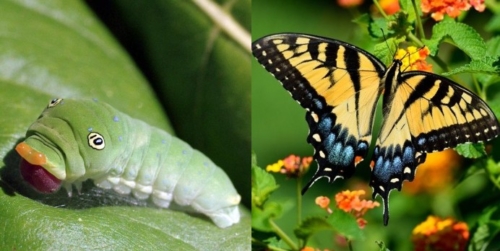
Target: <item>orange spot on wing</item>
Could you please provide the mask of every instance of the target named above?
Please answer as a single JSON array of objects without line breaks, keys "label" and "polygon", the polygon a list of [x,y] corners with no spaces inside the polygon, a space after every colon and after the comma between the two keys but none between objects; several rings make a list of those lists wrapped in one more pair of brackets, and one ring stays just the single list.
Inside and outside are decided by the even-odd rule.
[{"label": "orange spot on wing", "polygon": [[373,170],[375,164],[373,160],[370,162],[370,168]]},{"label": "orange spot on wing", "polygon": [[21,157],[31,164],[34,165],[43,165],[47,163],[45,155],[33,149],[27,144],[24,142],[22,142],[17,145],[15,149]]},{"label": "orange spot on wing", "polygon": [[363,160],[363,157],[361,156],[355,156],[354,162],[356,166],[358,164]]}]

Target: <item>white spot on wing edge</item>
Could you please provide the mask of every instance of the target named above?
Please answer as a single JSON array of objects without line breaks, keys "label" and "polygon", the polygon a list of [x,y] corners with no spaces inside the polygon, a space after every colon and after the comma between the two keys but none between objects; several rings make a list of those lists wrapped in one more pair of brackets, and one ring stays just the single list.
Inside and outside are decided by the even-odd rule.
[{"label": "white spot on wing edge", "polygon": [[321,150],[320,149],[319,154],[321,158],[325,158],[325,153]]},{"label": "white spot on wing edge", "polygon": [[317,122],[318,124],[319,119],[318,115],[314,112],[311,112],[311,116],[316,124]]},{"label": "white spot on wing edge", "polygon": [[321,142],[321,138],[319,134],[318,133],[314,133],[316,134],[312,135],[312,138],[317,142]]}]

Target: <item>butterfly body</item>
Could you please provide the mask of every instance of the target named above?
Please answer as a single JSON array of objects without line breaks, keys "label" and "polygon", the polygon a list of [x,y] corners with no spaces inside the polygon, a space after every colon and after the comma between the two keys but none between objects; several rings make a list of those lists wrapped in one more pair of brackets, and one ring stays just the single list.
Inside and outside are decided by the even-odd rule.
[{"label": "butterfly body", "polygon": [[286,33],[267,36],[255,41],[252,48],[254,55],[264,68],[276,77],[306,111],[306,120],[310,129],[307,140],[315,149],[314,157],[318,164],[318,170],[304,188],[303,193],[319,179],[325,177],[331,182],[339,178],[348,178],[353,175],[356,165],[366,157],[371,142],[376,106],[380,95],[383,95],[383,122],[376,143],[370,164],[372,171],[370,183],[373,189],[373,196],[380,195],[384,201],[384,224],[388,223],[388,202],[389,194],[392,189],[400,190],[404,180],[413,181],[417,166],[425,161],[426,153],[438,151],[467,142],[480,142],[489,140],[499,135],[499,124],[490,108],[478,97],[473,93],[448,79],[435,74],[418,71],[401,72],[402,61],[396,60],[388,67],[371,54],[353,45],[337,40],[303,34]]}]

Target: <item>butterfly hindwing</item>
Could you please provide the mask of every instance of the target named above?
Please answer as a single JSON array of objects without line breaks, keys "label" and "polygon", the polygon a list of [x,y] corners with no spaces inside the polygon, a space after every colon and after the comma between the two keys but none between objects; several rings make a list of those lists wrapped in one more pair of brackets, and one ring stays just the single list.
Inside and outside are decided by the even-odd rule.
[{"label": "butterfly hindwing", "polygon": [[348,178],[354,173],[355,165],[365,157],[371,141],[372,127],[376,103],[381,92],[380,80],[385,70],[385,66],[377,59],[366,52],[352,45],[335,40],[319,37],[300,34],[276,34],[259,39],[253,43],[253,52],[258,61],[281,82],[299,104],[307,110],[306,119],[310,128],[308,142],[313,145],[315,152],[314,156],[318,163],[318,170],[312,179],[304,188],[303,193],[317,180],[322,177],[326,177],[330,182],[338,178]]},{"label": "butterfly hindwing", "polygon": [[[384,213],[384,221],[387,225],[388,217],[388,198],[390,190],[395,189],[400,190],[404,180],[412,181],[414,179],[416,167],[425,161],[426,152],[440,151],[468,142],[483,142],[496,137],[499,133],[498,121],[486,103],[473,93],[448,79],[432,73],[414,71],[399,73],[393,81],[386,79],[386,90],[391,90],[384,98],[384,120],[374,151],[371,164],[372,176],[370,183],[374,190],[374,196],[378,194],[383,198],[385,206]],[[399,71],[400,61],[395,61],[387,71]]]}]

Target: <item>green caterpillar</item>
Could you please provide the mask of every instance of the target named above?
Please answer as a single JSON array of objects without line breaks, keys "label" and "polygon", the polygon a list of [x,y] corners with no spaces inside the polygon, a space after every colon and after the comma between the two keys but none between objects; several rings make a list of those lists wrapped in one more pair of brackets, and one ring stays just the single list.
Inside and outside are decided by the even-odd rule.
[{"label": "green caterpillar", "polygon": [[83,181],[91,178],[97,186],[106,189],[112,189],[121,194],[133,193],[138,199],[146,199],[150,197],[158,207],[168,208],[172,200],[179,205],[191,207],[198,212],[209,216],[217,226],[223,228],[239,222],[240,216],[238,207],[240,197],[226,174],[202,153],[192,148],[188,144],[166,132],[123,114],[107,104],[95,100],[54,99],[27,131],[25,140],[16,146],[16,150],[23,159],[20,166],[23,178],[40,192],[48,193],[55,192],[62,186],[71,194],[73,184],[79,192]]}]

